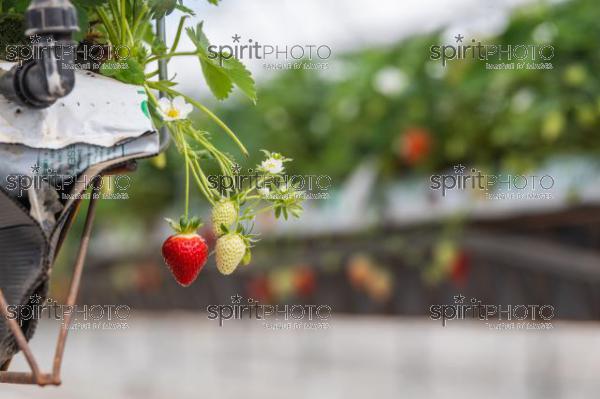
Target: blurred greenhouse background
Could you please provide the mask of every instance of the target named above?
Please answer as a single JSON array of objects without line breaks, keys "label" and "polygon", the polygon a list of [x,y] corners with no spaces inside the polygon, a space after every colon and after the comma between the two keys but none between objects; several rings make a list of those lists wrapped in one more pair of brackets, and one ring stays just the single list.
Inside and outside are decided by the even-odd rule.
[{"label": "blurred greenhouse background", "polygon": [[[90,333],[96,342],[82,338],[85,332],[75,333],[65,356],[72,364],[79,355],[95,356],[92,346],[109,353],[111,361],[123,368],[109,378],[117,384],[110,397],[165,397],[167,391],[194,398],[205,383],[210,397],[275,397],[310,380],[316,384],[289,397],[357,397],[361,392],[355,378],[381,387],[382,397],[469,397],[588,398],[598,396],[600,312],[600,93],[599,6],[594,0],[536,1],[385,1],[372,4],[361,2],[248,2],[225,0],[219,8],[198,4],[198,20],[205,19],[207,33],[215,43],[230,43],[234,33],[266,43],[328,43],[334,51],[326,69],[265,70],[260,60],[245,61],[258,79],[258,103],[254,105],[240,97],[213,106],[252,151],[248,159],[237,158],[244,170],[260,163],[262,147],[294,159],[288,174],[331,176],[327,199],[306,200],[304,218],[284,225],[265,217],[255,226],[262,238],[251,263],[229,278],[220,275],[210,260],[195,284],[185,290],[177,286],[162,263],[159,248],[169,231],[163,219],[181,214],[183,169],[173,148],[163,158],[140,162],[128,191],[129,199],[102,201],[83,281],[80,303],[115,303],[131,305],[134,314],[129,331]],[[275,332],[246,324],[219,327],[204,318],[208,304],[227,304],[235,294],[272,304],[328,304],[334,311],[329,331]],[[457,322],[445,328],[428,318],[430,305],[451,303],[458,294],[490,304],[546,304],[554,307],[557,321],[552,331],[490,332],[484,322]],[[483,60],[451,60],[446,67],[431,58],[430,46],[455,45],[458,34],[487,45],[553,45],[552,69],[489,70]],[[540,196],[521,198],[494,197],[499,192],[470,189],[443,194],[431,188],[432,176],[457,176],[456,166],[495,176],[551,176],[554,184]],[[168,369],[180,367],[176,354],[188,351],[240,376],[227,392],[217,390],[218,382],[202,383],[204,374],[228,384],[204,363],[181,355],[200,375],[187,371],[183,385],[168,370],[165,377],[154,379],[151,367],[133,366],[144,362]],[[80,225],[72,234],[53,274],[51,296],[60,300],[65,294]],[[199,77],[188,76],[185,64],[172,63],[170,72],[184,76],[187,91],[204,93]],[[234,388],[273,374],[271,390],[259,384],[245,390]],[[206,119],[206,127],[224,147],[230,145]],[[116,338],[137,343],[136,350],[116,347]],[[208,209],[199,201],[192,206],[208,220]],[[474,385],[459,386],[456,380],[470,374]],[[261,346],[246,347],[238,341],[261,341]],[[305,372],[315,367],[327,377]],[[365,365],[347,369],[346,362]],[[69,370],[65,370],[65,384],[70,384]],[[210,239],[209,225],[202,232]],[[181,338],[185,344],[168,343]]]},{"label": "blurred greenhouse background", "polygon": [[[513,9],[501,34],[494,36],[471,35],[486,44],[550,44],[555,48],[551,70],[488,70],[484,62],[470,59],[452,60],[444,67],[430,56],[429,47],[446,42],[447,32],[460,33],[447,26],[383,46],[359,47],[332,57],[328,70],[305,69],[261,72],[269,76],[260,77],[260,99],[256,106],[241,98],[220,104],[219,113],[253,151],[249,159],[238,159],[243,170],[258,165],[263,147],[293,158],[289,175],[328,175],[333,183],[327,199],[307,200],[305,217],[288,225],[264,217],[256,227],[262,238],[252,265],[226,281],[209,266],[196,286],[180,291],[167,275],[157,250],[168,229],[162,218],[178,215],[183,168],[173,150],[164,159],[141,162],[128,192],[130,199],[103,202],[88,267],[89,300],[99,300],[108,292],[141,308],[195,308],[211,301],[226,299],[233,288],[248,293],[260,285],[262,298],[271,302],[333,294],[337,309],[346,312],[372,311],[393,314],[425,314],[432,300],[441,301],[460,288],[494,302],[518,295],[531,301],[559,305],[561,318],[600,319],[598,288],[600,273],[596,251],[600,239],[596,157],[600,144],[595,138],[600,116],[599,83],[594,73],[600,56],[593,40],[599,10],[592,1],[578,0],[558,3],[536,2]],[[481,190],[452,191],[443,196],[430,188],[430,175],[451,175],[456,164],[490,175],[551,176],[553,184],[546,197],[489,199]],[[536,291],[528,284],[514,286],[498,283],[513,273],[546,282]],[[372,286],[366,293],[353,286],[353,270],[360,270],[364,263]],[[55,292],[60,295],[62,285],[55,280]],[[227,138],[214,135],[227,148]],[[482,287],[481,279],[489,280],[490,287]],[[215,128],[206,120],[207,131]],[[219,289],[227,283],[232,289]]]}]

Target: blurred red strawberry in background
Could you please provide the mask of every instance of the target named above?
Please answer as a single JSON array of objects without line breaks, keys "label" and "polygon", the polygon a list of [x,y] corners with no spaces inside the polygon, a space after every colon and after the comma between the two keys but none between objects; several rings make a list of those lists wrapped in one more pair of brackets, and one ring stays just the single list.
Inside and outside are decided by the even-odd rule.
[{"label": "blurred red strawberry in background", "polygon": [[352,285],[356,289],[362,289],[365,285],[371,274],[373,267],[373,263],[371,259],[366,255],[358,253],[351,256],[346,266],[346,270],[348,279]]},{"label": "blurred red strawberry in background", "polygon": [[316,288],[316,280],[315,273],[311,267],[307,266],[303,266],[296,268],[293,278],[294,290],[297,296],[302,297],[307,297],[311,296],[314,292]]},{"label": "blurred red strawberry in background", "polygon": [[470,264],[468,255],[461,249],[455,256],[452,262],[450,270],[450,276],[453,283],[458,286],[464,286],[468,279],[470,268]]},{"label": "blurred red strawberry in background", "polygon": [[254,277],[248,281],[246,288],[247,296],[261,303],[272,303],[273,299],[273,292],[271,287],[270,282],[268,277],[264,275],[260,275]]},{"label": "blurred red strawberry in background", "polygon": [[366,287],[366,291],[370,297],[372,299],[377,302],[382,303],[386,302],[390,300],[392,296],[394,283],[393,282],[392,275],[388,272],[380,268],[374,271],[371,275],[367,281]]},{"label": "blurred red strawberry in background", "polygon": [[400,150],[400,155],[405,162],[410,165],[414,165],[425,159],[430,154],[432,147],[432,139],[431,134],[428,129],[417,127],[413,127],[405,130],[401,137],[399,152]]}]

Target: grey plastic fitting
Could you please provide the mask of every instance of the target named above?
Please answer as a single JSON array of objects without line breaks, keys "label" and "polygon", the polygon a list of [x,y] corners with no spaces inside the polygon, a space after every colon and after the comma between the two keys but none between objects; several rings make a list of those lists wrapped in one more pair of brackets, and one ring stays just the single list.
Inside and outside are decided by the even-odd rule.
[{"label": "grey plastic fitting", "polygon": [[46,108],[55,103],[57,99],[64,97],[72,91],[75,83],[74,50],[73,33],[79,30],[76,10],[69,0],[32,0],[25,14],[27,29],[25,34],[31,38],[33,49],[33,57],[15,66],[10,71],[0,71],[0,93],[10,100],[31,108]]}]

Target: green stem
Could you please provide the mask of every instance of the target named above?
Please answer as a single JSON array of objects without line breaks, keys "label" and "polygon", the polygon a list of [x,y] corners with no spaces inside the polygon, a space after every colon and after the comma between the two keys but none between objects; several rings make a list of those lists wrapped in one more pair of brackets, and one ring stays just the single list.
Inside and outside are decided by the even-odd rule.
[{"label": "green stem", "polygon": [[109,0],[108,4],[109,4],[110,9],[113,16],[113,22],[116,28],[117,36],[117,40],[114,44],[114,45],[123,44],[125,44],[121,42],[119,42],[119,37],[122,37],[122,32],[123,28],[124,27],[120,26],[121,22],[119,17],[120,13],[118,9],[118,0]]},{"label": "green stem", "polygon": [[187,18],[187,16],[182,16],[180,19],[176,35],[173,43],[170,50],[169,54],[174,54],[179,43],[184,25],[185,21]]},{"label": "green stem", "polygon": [[191,169],[191,170],[194,177],[198,186],[198,187],[210,204],[214,206],[215,202],[211,194],[207,189],[203,183],[198,175],[198,174],[194,168]]},{"label": "green stem", "polygon": [[274,208],[274,205],[271,205],[267,206],[263,208],[262,208],[254,213],[256,215],[263,212],[268,211]]},{"label": "green stem", "polygon": [[224,175],[232,175],[232,170],[233,162],[225,155],[214,146],[201,132],[197,131],[190,125],[186,131],[186,133],[189,135],[196,141],[204,147],[215,159]]},{"label": "green stem", "polygon": [[143,17],[145,17],[148,11],[148,7],[145,1],[143,4],[142,2],[142,8],[139,13],[135,19],[133,24],[132,27],[132,31],[133,35],[137,37],[137,35],[140,23]]},{"label": "green stem", "polygon": [[181,139],[183,144],[185,163],[186,188],[185,189],[185,215],[186,219],[188,218],[189,204],[189,196],[190,176],[189,178],[190,161],[188,155],[188,146],[184,136],[180,131]]},{"label": "green stem", "polygon": [[96,11],[104,26],[109,36],[110,42],[114,45],[118,45],[118,38],[117,33],[110,21],[110,19],[108,15],[104,9],[100,7],[95,7]]},{"label": "green stem", "polygon": [[249,155],[247,150],[235,134],[226,124],[207,108],[203,105],[194,99],[188,96],[178,92],[171,89],[167,89],[170,94],[175,96],[180,95],[187,101],[206,114],[218,125],[224,130],[237,145],[245,156]]},{"label": "green stem", "polygon": [[125,44],[127,41],[128,25],[126,11],[126,0],[121,0],[120,3],[121,28],[121,44]]},{"label": "green stem", "polygon": [[169,59],[173,57],[186,56],[197,56],[199,52],[195,51],[191,51],[189,52],[178,52],[161,55],[158,55],[148,58],[145,63],[148,64],[157,61],[161,59]]}]

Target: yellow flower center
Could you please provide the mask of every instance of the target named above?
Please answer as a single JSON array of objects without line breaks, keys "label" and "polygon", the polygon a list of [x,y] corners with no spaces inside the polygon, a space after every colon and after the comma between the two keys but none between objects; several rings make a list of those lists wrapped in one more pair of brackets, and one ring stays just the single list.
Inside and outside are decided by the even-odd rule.
[{"label": "yellow flower center", "polygon": [[178,110],[175,108],[170,108],[167,113],[167,116],[171,118],[179,118],[180,114],[179,110]]}]

